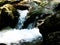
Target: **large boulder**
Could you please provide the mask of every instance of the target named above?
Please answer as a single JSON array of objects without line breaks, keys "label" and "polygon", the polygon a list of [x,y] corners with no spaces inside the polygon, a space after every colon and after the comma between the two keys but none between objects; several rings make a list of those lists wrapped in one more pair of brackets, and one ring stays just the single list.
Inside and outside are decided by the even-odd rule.
[{"label": "large boulder", "polygon": [[14,26],[15,28],[16,23],[17,25],[19,15],[16,9],[10,4],[6,4],[1,7],[0,8],[0,29],[2,29],[4,27],[9,26],[13,28]]}]

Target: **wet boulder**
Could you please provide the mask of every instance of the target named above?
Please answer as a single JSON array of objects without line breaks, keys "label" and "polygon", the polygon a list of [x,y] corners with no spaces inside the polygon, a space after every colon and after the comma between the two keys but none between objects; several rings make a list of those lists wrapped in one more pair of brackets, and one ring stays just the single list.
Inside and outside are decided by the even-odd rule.
[{"label": "wet boulder", "polygon": [[19,14],[18,13],[16,9],[10,4],[6,4],[0,7],[0,29],[5,28],[3,27],[9,26],[13,28],[14,28],[18,21]]}]

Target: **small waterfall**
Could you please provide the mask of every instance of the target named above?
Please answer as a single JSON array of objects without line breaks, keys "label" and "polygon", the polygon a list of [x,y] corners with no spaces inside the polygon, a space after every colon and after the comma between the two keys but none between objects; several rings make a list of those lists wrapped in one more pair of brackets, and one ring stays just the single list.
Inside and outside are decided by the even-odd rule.
[{"label": "small waterfall", "polygon": [[[16,27],[14,28],[19,29],[23,29],[22,26],[24,26],[24,23],[26,20],[27,13],[30,11],[26,10],[16,10],[19,12],[20,16],[18,20],[18,23]],[[35,21],[31,23],[30,23],[26,29],[33,29],[35,26]]]},{"label": "small waterfall", "polygon": [[[39,33],[39,29],[34,27],[34,24],[33,24],[34,22],[30,24],[29,24],[29,26],[27,27],[27,29],[21,29],[23,25],[23,24],[26,21],[26,18],[25,18],[27,16],[27,13],[30,12],[28,10],[17,10],[20,13],[20,16],[18,21],[18,24],[17,24],[16,28],[12,29],[11,28],[8,28],[8,29],[2,29],[7,31],[2,31],[2,32],[0,32],[0,43],[3,43],[8,45],[30,45],[30,44],[33,45],[33,44],[36,44],[36,43],[41,42],[43,41],[41,33]],[[32,28],[31,30],[30,28]],[[18,28],[16,29],[16,28]],[[28,42],[30,42],[28,43]],[[29,43],[31,43],[29,44]],[[33,25],[33,26],[32,25]],[[28,29],[29,28],[29,29]]]},{"label": "small waterfall", "polygon": [[20,15],[17,26],[16,27],[17,29],[21,29],[23,25],[23,24],[26,19],[25,17],[26,17],[28,12],[30,11],[27,10],[16,10],[18,11]]}]

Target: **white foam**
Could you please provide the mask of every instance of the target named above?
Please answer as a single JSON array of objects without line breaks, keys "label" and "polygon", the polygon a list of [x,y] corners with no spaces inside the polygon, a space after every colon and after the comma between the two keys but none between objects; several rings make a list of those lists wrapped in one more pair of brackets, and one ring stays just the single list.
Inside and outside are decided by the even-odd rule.
[{"label": "white foam", "polygon": [[9,31],[1,32],[0,33],[0,43],[15,43],[19,41],[25,40],[26,41],[30,41],[30,42],[34,39],[39,37],[43,37],[42,36],[39,32],[39,29],[37,28],[35,28],[30,30],[26,29],[19,30],[17,29],[9,29]]}]

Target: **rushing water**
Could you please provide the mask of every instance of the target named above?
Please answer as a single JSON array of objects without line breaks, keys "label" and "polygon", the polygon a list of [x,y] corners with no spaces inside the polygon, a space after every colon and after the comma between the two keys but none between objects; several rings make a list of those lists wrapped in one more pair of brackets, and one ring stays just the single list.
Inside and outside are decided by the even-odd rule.
[{"label": "rushing water", "polygon": [[[26,20],[27,13],[29,13],[29,11],[27,10],[16,10],[18,11],[20,15],[17,26],[14,28],[18,29],[22,29],[22,25],[23,26],[25,25],[23,24]],[[35,22],[31,23],[30,23],[27,28],[28,29],[33,29],[35,26]]]},{"label": "rushing water", "polygon": [[[17,10],[20,14],[20,15],[17,26],[15,26],[17,27],[13,29],[9,28],[7,28],[2,30],[6,30],[1,32],[0,33],[0,43],[6,43],[8,45],[30,45],[28,43],[26,44],[22,42],[32,42],[31,45],[33,45],[33,43],[35,43],[41,41],[42,37],[43,36],[39,33],[39,29],[37,28],[35,28],[33,23],[29,24],[28,28],[26,29],[22,29],[22,27],[25,20],[26,22],[26,18],[24,17],[26,17],[28,12],[30,11],[27,10]],[[28,29],[29,27],[30,29]],[[31,29],[31,28],[32,28],[33,29]]]},{"label": "rushing water", "polygon": [[23,24],[26,19],[25,17],[27,16],[28,10],[16,10],[18,11],[20,15],[17,26],[16,27],[17,29],[21,29],[23,25]]}]

